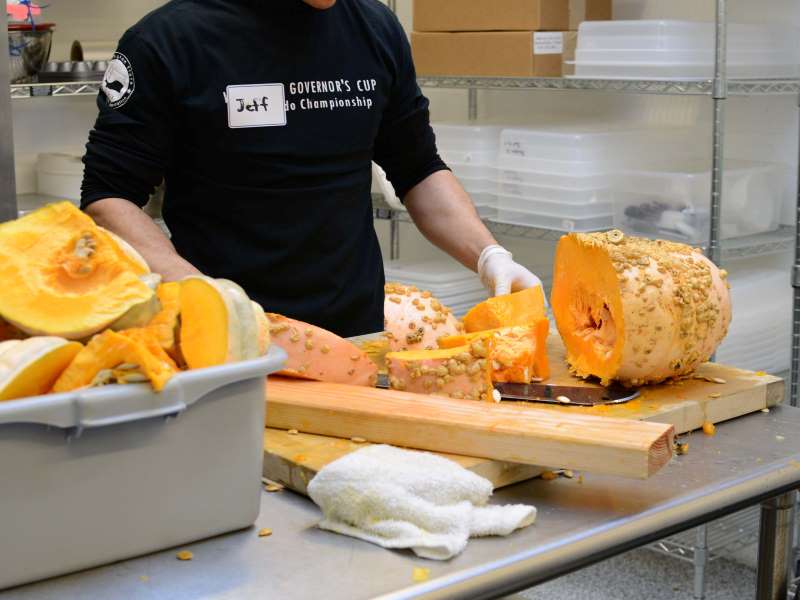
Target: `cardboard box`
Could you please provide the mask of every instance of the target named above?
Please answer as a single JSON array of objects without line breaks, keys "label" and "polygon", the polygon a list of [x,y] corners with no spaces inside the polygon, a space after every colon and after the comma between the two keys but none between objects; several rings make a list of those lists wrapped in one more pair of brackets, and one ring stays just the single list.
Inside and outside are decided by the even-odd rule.
[{"label": "cardboard box", "polygon": [[569,0],[569,21],[567,29],[572,30],[578,30],[580,23],[584,21],[607,20],[612,20],[612,0]]},{"label": "cardboard box", "polygon": [[439,33],[412,32],[411,39],[413,56],[417,74],[423,76],[547,77],[560,77],[563,72],[563,60],[574,60],[577,35],[575,31],[553,32],[514,31],[510,32],[473,32]]},{"label": "cardboard box", "polygon": [[[561,31],[569,29],[569,0],[413,0],[413,30],[423,32],[497,31],[527,31],[542,30]],[[590,4],[596,0],[583,0]]]}]

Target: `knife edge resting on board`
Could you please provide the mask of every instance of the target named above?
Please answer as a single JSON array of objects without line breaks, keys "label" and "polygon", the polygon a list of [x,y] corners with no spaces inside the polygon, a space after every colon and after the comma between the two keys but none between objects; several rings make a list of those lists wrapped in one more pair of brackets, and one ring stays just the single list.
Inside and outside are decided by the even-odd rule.
[{"label": "knife edge resting on board", "polygon": [[648,478],[671,459],[674,428],[670,425],[623,419],[556,413],[527,406],[518,406],[461,400],[349,385],[270,378],[266,426],[339,437],[361,437],[372,442],[535,465],[557,465],[561,467],[636,478]]}]

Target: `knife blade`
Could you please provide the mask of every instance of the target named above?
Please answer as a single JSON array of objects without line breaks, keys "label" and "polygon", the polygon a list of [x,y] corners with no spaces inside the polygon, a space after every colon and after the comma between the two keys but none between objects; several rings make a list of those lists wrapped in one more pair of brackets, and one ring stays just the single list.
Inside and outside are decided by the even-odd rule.
[{"label": "knife blade", "polygon": [[[564,406],[589,406],[625,403],[639,396],[639,391],[616,386],[606,387],[593,387],[563,386],[540,383],[521,384],[517,383],[495,383],[494,387],[498,390],[503,400],[534,402],[553,404]],[[387,374],[378,374],[378,380],[376,387],[386,389],[390,388]]]},{"label": "knife blade", "polygon": [[500,394],[503,400],[537,402],[553,404],[564,406],[588,406],[618,404],[627,402],[639,396],[639,390],[628,389],[617,386],[603,387],[588,387],[553,385],[545,383],[532,383],[528,384],[512,383],[495,383],[494,386]]}]

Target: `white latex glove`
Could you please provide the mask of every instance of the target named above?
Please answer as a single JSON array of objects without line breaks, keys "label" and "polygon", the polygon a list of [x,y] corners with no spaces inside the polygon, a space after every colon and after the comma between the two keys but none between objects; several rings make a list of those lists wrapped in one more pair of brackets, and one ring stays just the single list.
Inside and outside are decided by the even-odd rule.
[{"label": "white latex glove", "polygon": [[491,295],[497,296],[502,295],[543,284],[540,279],[530,271],[514,261],[511,253],[502,247],[495,244],[483,249],[479,258],[477,268],[480,279]]}]

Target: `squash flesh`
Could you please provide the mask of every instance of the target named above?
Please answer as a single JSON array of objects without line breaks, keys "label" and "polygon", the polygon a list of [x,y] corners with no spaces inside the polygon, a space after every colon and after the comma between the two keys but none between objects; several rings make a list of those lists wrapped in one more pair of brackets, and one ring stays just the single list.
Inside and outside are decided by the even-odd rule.
[{"label": "squash flesh", "polygon": [[193,369],[220,365],[238,359],[237,352],[239,347],[236,316],[230,302],[210,279],[199,277],[191,277],[181,281],[180,297],[181,313],[180,336],[181,352],[189,368]]},{"label": "squash flesh", "polygon": [[159,285],[156,291],[161,310],[147,323],[147,327],[153,331],[157,338],[161,347],[173,356],[176,350],[176,336],[181,308],[180,301],[180,284],[176,282],[167,282]]},{"label": "squash flesh", "polygon": [[19,341],[0,353],[0,401],[4,401],[40,395],[48,392],[56,380],[81,349],[81,344],[52,337],[37,337]]},{"label": "squash flesh", "polygon": [[492,297],[474,306],[464,317],[463,321],[465,330],[469,333],[505,327],[529,325],[546,316],[545,301],[542,286],[537,286],[505,295]]},{"label": "squash flesh", "polygon": [[108,234],[96,226],[89,217],[67,201],[44,207],[21,218],[0,225],[0,284],[4,290],[0,297],[0,317],[31,335],[45,334],[74,339],[81,339],[103,329],[135,307],[152,299],[153,291],[138,279],[145,272],[140,264],[129,257]]},{"label": "squash flesh", "polygon": [[[118,379],[120,370],[137,372],[147,377],[155,391],[161,391],[169,380],[177,371],[174,365],[151,334],[137,333],[135,329],[122,333],[107,330],[101,334],[94,336],[86,346],[78,352],[73,360],[56,381],[51,391],[55,393],[66,392],[92,385],[103,370],[118,370],[110,380]],[[145,339],[148,335],[152,341],[149,350]],[[150,351],[154,348],[162,354],[157,355]],[[121,369],[124,364],[135,368]]]},{"label": "squash flesh", "polygon": [[439,345],[443,348],[451,348],[466,344],[476,339],[492,337],[494,341],[492,356],[492,379],[496,382],[530,383],[534,378],[547,379],[550,373],[546,349],[546,344],[549,331],[549,322],[546,318],[537,320],[534,325],[507,327],[440,338]]}]

